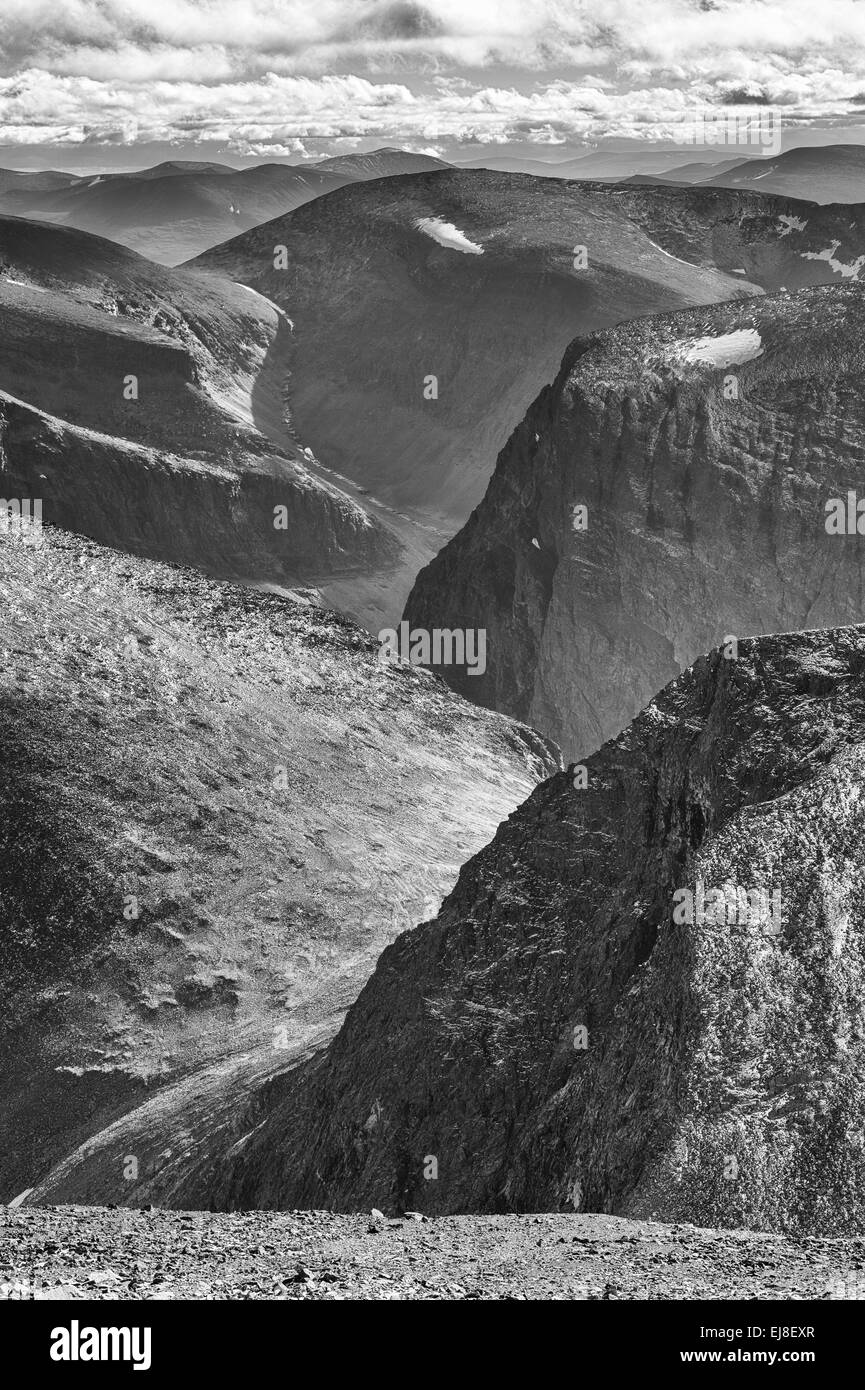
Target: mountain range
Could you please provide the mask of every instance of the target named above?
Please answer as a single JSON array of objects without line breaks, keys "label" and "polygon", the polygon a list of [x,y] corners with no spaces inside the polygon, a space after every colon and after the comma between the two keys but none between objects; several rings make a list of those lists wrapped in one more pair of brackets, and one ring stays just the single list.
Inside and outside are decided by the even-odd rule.
[{"label": "mountain range", "polygon": [[821,204],[857,204],[865,200],[865,145],[799,146],[771,156],[738,157],[714,162],[697,162],[666,168],[657,173],[639,171],[622,181],[630,184],[669,183],[688,183],[711,187],[740,188],[812,201]]},{"label": "mountain range", "polygon": [[151,557],[200,565],[212,574],[288,588],[336,571],[381,563],[398,552],[395,540],[375,519],[325,477],[314,475],[311,462],[292,441],[273,442],[258,425],[281,409],[283,320],[278,310],[248,289],[205,275],[166,269],[102,238],[20,219],[0,218],[0,298],[5,328],[0,347],[0,423],[6,494],[42,498],[46,521]]},{"label": "mountain range", "polygon": [[0,213],[53,222],[106,237],[166,265],[176,265],[229,238],[349,182],[448,166],[431,157],[386,148],[361,156],[342,156],[302,165],[268,163],[241,169],[217,163],[172,160],[148,169],[128,173],[82,176],[48,173],[19,174],[0,169]]},{"label": "mountain range", "polygon": [[409,542],[410,564],[363,580],[347,603],[354,617],[376,628],[404,604],[414,574],[460,526],[483,496],[498,451],[537,393],[554,375],[564,349],[576,334],[670,309],[845,278],[865,248],[861,213],[718,189],[640,189],[535,178],[529,175],[462,170],[409,176],[345,187],[208,252],[192,265],[251,286],[292,317],[287,398],[293,431],[339,475],[391,510],[393,523],[405,534],[404,517],[417,523]]},{"label": "mountain range", "polygon": [[[0,1201],[198,1208],[450,1213],[565,1212],[786,1232],[797,1239],[863,1233],[861,843],[865,571],[862,564],[865,205],[856,201],[858,146],[746,160],[665,149],[600,172],[602,152],[530,172],[464,167],[391,147],[291,166],[173,161],[128,174],[0,173],[0,593],[0,1000]],[[409,634],[482,637],[473,671],[441,640],[419,666],[381,643],[401,616]],[[44,526],[20,532],[4,518],[17,499],[39,499]]]},{"label": "mountain range", "polygon": [[[636,1219],[782,1231],[807,1237],[862,1233],[863,1103],[862,781],[864,628],[856,627],[746,640],[733,658],[716,649],[673,682],[620,734],[586,760],[584,780],[560,771],[543,782],[464,868],[437,918],[404,932],[384,953],[333,1042],[318,1054],[254,1084],[249,1100],[197,1127],[197,1160],[178,1183],[173,1151],[136,1195],[195,1209],[208,1199],[220,1208],[416,1211],[426,1214],[538,1211],[604,1212]],[[84,1147],[47,1177],[34,1196],[48,1203],[117,1200],[116,1158],[128,1137],[122,1126]]]}]

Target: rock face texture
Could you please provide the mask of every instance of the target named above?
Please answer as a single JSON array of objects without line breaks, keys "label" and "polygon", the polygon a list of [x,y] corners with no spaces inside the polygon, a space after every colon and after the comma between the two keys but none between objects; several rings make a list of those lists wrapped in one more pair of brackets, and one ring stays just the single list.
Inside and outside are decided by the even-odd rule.
[{"label": "rock face texture", "polygon": [[[865,1222],[865,1014],[865,856],[865,627],[743,641],[736,661],[713,652],[676,680],[620,735],[588,759],[585,788],[564,772],[543,783],[462,871],[437,920],[407,932],[388,948],[336,1038],[320,1060],[266,1085],[246,1112],[245,1135],[224,1162],[219,1199],[225,1206],[414,1209],[434,1213],[562,1209],[820,1234],[861,1233]],[[761,890],[778,912],[744,911],[743,896]]]},{"label": "rock face texture", "polygon": [[148,1182],[165,1197],[202,1136],[227,1123],[250,1083],[330,1037],[387,941],[435,911],[465,858],[486,843],[498,824],[559,762],[543,739],[510,721],[468,705],[428,673],[379,665],[375,641],[344,618],[299,601],[211,582],[197,573],[145,562],[46,527],[40,538],[0,532],[0,1104],[0,1201],[36,1184],[77,1146],[124,1117],[123,1141],[108,1146],[102,1178],[107,1200],[133,1200]]},{"label": "rock face texture", "polygon": [[865,485],[865,414],[862,407],[864,291],[857,282],[639,320],[572,343],[554,383],[542,392],[502,452],[486,496],[463,529],[418,576],[405,615],[417,627],[487,628],[487,673],[469,676],[447,666],[440,672],[468,697],[521,718],[555,738],[568,756],[581,757],[618,731],[668,681],[703,652],[730,637],[855,622],[865,613],[865,541],[860,534],[827,534],[826,502]]}]

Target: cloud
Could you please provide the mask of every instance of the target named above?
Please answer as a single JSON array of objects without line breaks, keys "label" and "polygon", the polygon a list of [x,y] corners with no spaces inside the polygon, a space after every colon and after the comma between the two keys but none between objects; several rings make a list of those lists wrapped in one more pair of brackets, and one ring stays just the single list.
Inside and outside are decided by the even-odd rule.
[{"label": "cloud", "polygon": [[127,139],[179,142],[214,140],[295,151],[291,141],[349,138],[424,143],[525,140],[540,144],[613,135],[661,137],[698,101],[759,103],[782,107],[791,120],[837,119],[865,88],[865,5],[853,0],[719,0],[709,8],[698,0],[605,0],[603,8],[565,0],[305,0],[0,0],[0,139],[29,144]]}]

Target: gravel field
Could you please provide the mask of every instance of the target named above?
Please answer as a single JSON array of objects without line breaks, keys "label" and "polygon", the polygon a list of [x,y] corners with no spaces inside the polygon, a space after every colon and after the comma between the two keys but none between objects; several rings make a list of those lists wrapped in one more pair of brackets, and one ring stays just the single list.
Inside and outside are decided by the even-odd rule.
[{"label": "gravel field", "polygon": [[315,1211],[220,1213],[69,1207],[0,1209],[0,1298],[27,1299],[368,1299],[381,1300],[540,1299],[544,1300],[849,1299],[865,1294],[865,1239],[789,1239],[779,1235],[634,1221],[600,1215],[541,1215],[387,1219],[377,1213],[344,1215]]}]

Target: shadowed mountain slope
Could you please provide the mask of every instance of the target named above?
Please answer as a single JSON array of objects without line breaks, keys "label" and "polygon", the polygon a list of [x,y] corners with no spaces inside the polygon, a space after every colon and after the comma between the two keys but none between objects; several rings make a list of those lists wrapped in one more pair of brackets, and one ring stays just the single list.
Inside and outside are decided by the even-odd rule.
[{"label": "shadowed mountain slope", "polygon": [[[296,431],[328,465],[369,489],[386,503],[421,514],[447,531],[463,519],[482,493],[496,450],[537,389],[554,374],[563,346],[580,330],[666,307],[733,297],[746,291],[732,276],[678,261],[651,244],[623,202],[612,202],[606,190],[487,171],[452,171],[353,185],[207,253],[195,263],[251,285],[286,310],[295,326],[289,400]],[[586,247],[587,265],[575,270],[577,243]],[[274,266],[278,246],[285,246],[285,269]]]},{"label": "shadowed mountain slope", "polygon": [[865,214],[719,190],[622,188],[471,169],[351,185],[215,249],[194,263],[253,286],[284,309],[295,326],[288,398],[296,431],[325,463],[398,508],[420,513],[448,535],[481,498],[497,452],[542,385],[554,377],[564,348],[576,334],[667,309],[740,297],[761,288],[792,287],[844,279],[821,254],[830,238],[838,241],[836,259],[846,265],[865,252]]},{"label": "shadowed mountain slope", "polygon": [[130,1200],[150,1182],[167,1201],[204,1136],[217,1148],[252,1079],[284,1066],[330,1036],[389,939],[436,909],[464,860],[490,838],[496,826],[559,761],[533,732],[467,704],[429,674],[379,664],[375,641],[341,616],[306,604],[207,580],[197,573],[143,561],[47,527],[40,536],[0,532],[0,1102],[4,1117],[0,1164],[0,1201],[32,1186],[77,1146],[125,1116],[122,1140],[109,1145],[103,1180],[115,1200]]},{"label": "shadowed mountain slope", "polygon": [[4,329],[0,344],[0,431],[3,495],[42,498],[44,520],[151,557],[193,564],[215,575],[283,586],[308,583],[394,561],[401,544],[389,529],[324,476],[317,476],[299,446],[286,436],[275,443],[258,429],[255,418],[266,400],[272,416],[280,410],[284,346],[291,330],[279,310],[248,289],[214,277],[162,268],[111,242],[81,232],[6,217],[0,220],[0,292]]}]

